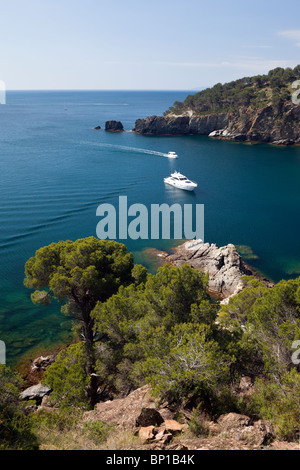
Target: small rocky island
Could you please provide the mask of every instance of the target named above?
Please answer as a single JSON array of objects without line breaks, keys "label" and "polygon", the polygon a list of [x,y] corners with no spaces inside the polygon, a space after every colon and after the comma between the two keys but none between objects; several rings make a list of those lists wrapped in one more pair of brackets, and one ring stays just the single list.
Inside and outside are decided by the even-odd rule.
[{"label": "small rocky island", "polygon": [[133,132],[148,135],[205,135],[215,138],[246,142],[262,142],[283,145],[300,144],[300,104],[297,98],[299,94],[295,88],[295,83],[300,77],[300,65],[292,69],[275,68],[266,75],[260,75],[253,77],[247,77],[223,85],[219,83],[213,87],[187,97],[184,102],[177,102],[161,116],[152,116],[137,120]]},{"label": "small rocky island", "polygon": [[107,121],[105,125],[105,131],[112,132],[124,132],[124,128],[122,123],[120,121],[110,120],[111,121]]}]

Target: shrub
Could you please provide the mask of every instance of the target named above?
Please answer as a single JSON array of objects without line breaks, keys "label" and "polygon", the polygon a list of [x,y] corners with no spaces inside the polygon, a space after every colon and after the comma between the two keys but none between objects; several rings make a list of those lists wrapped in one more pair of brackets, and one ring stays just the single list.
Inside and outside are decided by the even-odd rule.
[{"label": "shrub", "polygon": [[291,440],[299,440],[300,407],[300,374],[295,369],[285,374],[282,379],[281,384],[273,382],[269,380],[257,380],[255,386],[255,392],[252,398],[252,402],[254,409],[261,418],[268,419],[273,423],[276,433],[280,438],[291,441]]},{"label": "shrub", "polygon": [[32,431],[30,419],[25,412],[25,404],[21,401],[19,397],[22,380],[18,374],[3,365],[0,365],[0,450],[34,450],[38,448],[38,446],[36,438]]},{"label": "shrub", "polygon": [[62,408],[80,408],[87,409],[89,405],[88,401],[87,388],[89,384],[89,378],[86,373],[87,356],[85,344],[84,343],[80,343],[71,346],[65,350],[61,351],[55,362],[48,367],[44,375],[43,383],[52,389],[51,398],[52,403]]}]

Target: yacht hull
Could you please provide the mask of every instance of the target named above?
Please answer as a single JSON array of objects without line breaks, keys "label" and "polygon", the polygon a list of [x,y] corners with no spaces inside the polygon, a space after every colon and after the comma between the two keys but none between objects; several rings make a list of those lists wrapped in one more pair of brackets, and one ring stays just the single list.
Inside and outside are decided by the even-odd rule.
[{"label": "yacht hull", "polygon": [[192,183],[190,184],[181,184],[173,181],[168,178],[167,178],[163,180],[165,183],[170,185],[178,189],[180,189],[188,191],[194,191],[194,190],[197,186],[197,185]]}]

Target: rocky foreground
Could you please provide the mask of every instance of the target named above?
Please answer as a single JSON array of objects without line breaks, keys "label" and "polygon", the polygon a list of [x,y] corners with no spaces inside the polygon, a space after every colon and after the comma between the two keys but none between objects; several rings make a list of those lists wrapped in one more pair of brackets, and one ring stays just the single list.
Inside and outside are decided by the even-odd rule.
[{"label": "rocky foreground", "polygon": [[[221,416],[214,421],[208,420],[203,414],[201,424],[201,430],[197,438],[190,430],[190,424],[193,419],[195,409],[187,403],[179,409],[173,408],[157,402],[151,394],[151,387],[147,385],[130,394],[125,398],[99,403],[94,411],[86,412],[83,418],[83,423],[104,422],[114,427],[111,437],[106,444],[107,450],[164,450],[168,451],[181,450],[297,450],[299,445],[292,443],[275,441],[272,425],[266,420],[253,421],[247,416],[235,413],[229,413]],[[242,382],[237,393],[250,393],[243,389]],[[248,388],[252,386],[248,383]]]},{"label": "rocky foreground", "polygon": [[[194,450],[299,450],[298,444],[276,440],[272,424],[266,420],[254,420],[247,416],[233,412],[219,416],[213,420],[203,413],[197,414],[195,404],[187,402],[179,406],[159,403],[153,396],[151,392],[151,386],[146,385],[129,394],[126,398],[121,398],[99,403],[93,411],[85,412],[82,421],[82,426],[86,423],[105,423],[111,426],[111,434],[102,450],[159,450],[163,451]],[[48,397],[51,391],[40,384],[29,389],[22,394],[22,400],[36,400],[38,410],[42,409],[55,412],[54,408],[50,407]],[[243,377],[240,384],[235,393],[242,396],[252,394],[253,384],[250,377]],[[43,445],[44,451],[48,447]]]},{"label": "rocky foreground", "polygon": [[[254,420],[247,416],[233,412],[221,415],[213,419],[196,409],[197,403],[187,402],[180,404],[161,403],[153,397],[151,385],[146,385],[134,391],[124,398],[118,398],[96,404],[95,410],[84,413],[81,425],[96,423],[105,423],[111,427],[110,436],[100,450],[159,450],[164,451],[195,450],[299,450],[299,444],[290,442],[277,441],[272,424],[267,420]],[[54,413],[56,409],[51,407],[49,399],[52,390],[38,384],[24,391],[21,395],[22,400],[33,400],[37,403],[35,411],[43,410]],[[252,394],[254,387],[251,377],[243,377],[234,393],[241,397]],[[43,450],[56,450],[49,446],[43,444]]]},{"label": "rocky foreground", "polygon": [[250,107],[241,107],[238,111],[223,113],[216,113],[200,116],[195,115],[192,111],[182,115],[153,116],[137,120],[134,127],[133,132],[140,134],[151,135],[207,135],[212,137],[235,141],[250,142],[260,142],[271,143],[275,145],[283,145],[300,144],[300,105],[296,106],[290,102],[286,102],[279,116],[271,105],[260,109],[253,109]]},{"label": "rocky foreground", "polygon": [[[231,244],[222,247],[218,247],[214,244],[204,243],[200,240],[189,241],[175,248],[174,253],[170,254],[162,252],[156,252],[163,258],[165,263],[169,263],[178,267],[187,264],[194,268],[209,274],[208,290],[210,294],[219,298],[224,301],[234,295],[240,292],[243,288],[242,277],[246,275],[253,275],[259,277],[257,273],[243,261],[235,246]],[[263,279],[268,286],[272,288],[273,284],[270,281]]]}]

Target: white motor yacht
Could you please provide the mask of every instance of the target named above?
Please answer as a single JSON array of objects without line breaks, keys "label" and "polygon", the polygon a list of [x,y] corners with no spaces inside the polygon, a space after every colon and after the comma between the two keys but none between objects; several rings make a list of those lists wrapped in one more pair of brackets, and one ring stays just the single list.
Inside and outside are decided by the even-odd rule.
[{"label": "white motor yacht", "polygon": [[174,152],[168,152],[167,157],[170,158],[177,159],[178,157],[178,155]]},{"label": "white motor yacht", "polygon": [[187,178],[187,177],[176,171],[176,172],[171,174],[171,176],[164,179],[164,182],[177,188],[185,190],[192,191],[198,186],[197,183],[193,182]]}]

